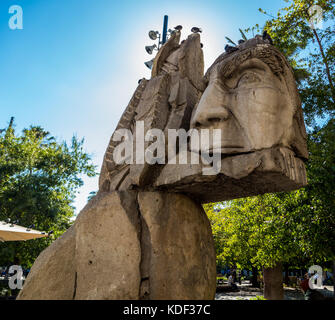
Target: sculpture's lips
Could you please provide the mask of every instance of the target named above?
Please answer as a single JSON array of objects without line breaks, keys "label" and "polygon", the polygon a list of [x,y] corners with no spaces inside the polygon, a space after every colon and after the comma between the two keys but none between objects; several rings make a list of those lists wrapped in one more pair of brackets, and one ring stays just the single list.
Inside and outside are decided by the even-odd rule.
[{"label": "sculpture's lips", "polygon": [[241,146],[223,146],[225,147],[217,148],[209,148],[207,152],[211,154],[217,153],[226,154],[241,153],[243,152],[245,148]]},{"label": "sculpture's lips", "polygon": [[232,141],[221,141],[221,143],[220,144],[210,143],[208,148],[207,151],[212,152],[221,152],[226,150],[229,149],[229,150],[234,149],[245,149],[245,145],[233,143]]},{"label": "sculpture's lips", "polygon": [[[225,121],[218,121],[214,122],[208,127],[203,126],[196,128],[199,130],[209,130],[209,140],[203,142],[207,142],[207,145],[203,145],[204,148],[200,149],[211,153],[221,153],[225,154],[230,153],[240,153],[247,149],[249,144],[244,131],[237,122],[235,118],[231,117]],[[221,136],[216,134],[218,130],[221,131]],[[201,143],[202,141],[202,131],[201,133]]]},{"label": "sculpture's lips", "polygon": [[192,152],[196,151],[200,153],[203,152],[201,153],[215,154],[219,153],[220,154],[230,154],[248,152],[248,151],[245,147],[241,146],[231,145],[227,145],[227,146],[215,148],[212,147],[204,149],[198,150],[193,150],[191,149]]}]

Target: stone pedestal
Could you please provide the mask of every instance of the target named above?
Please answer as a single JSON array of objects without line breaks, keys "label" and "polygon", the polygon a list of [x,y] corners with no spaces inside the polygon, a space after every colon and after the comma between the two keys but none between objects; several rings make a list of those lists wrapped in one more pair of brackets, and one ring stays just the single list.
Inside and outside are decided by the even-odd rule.
[{"label": "stone pedestal", "polygon": [[78,300],[95,299],[111,300],[118,299],[179,299],[183,300],[214,299],[216,287],[215,249],[209,221],[202,207],[184,195],[168,193],[128,191],[124,192],[99,193],[82,211],[76,221],[75,225],[43,252],[35,262],[18,299],[74,299]]}]

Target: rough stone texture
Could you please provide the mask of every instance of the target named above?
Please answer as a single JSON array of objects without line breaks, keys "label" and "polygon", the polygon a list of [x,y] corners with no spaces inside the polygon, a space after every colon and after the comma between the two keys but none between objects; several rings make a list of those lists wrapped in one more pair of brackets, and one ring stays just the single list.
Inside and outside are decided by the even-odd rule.
[{"label": "rough stone texture", "polygon": [[[179,45],[180,33],[176,32],[161,49],[156,56],[152,72],[152,77],[147,84],[136,110],[135,121],[144,121],[144,132],[145,136],[149,129],[157,129],[164,130],[165,134],[170,129],[182,129],[189,130],[192,112],[194,107],[199,100],[201,93],[204,88],[204,83],[203,79],[204,71],[204,63],[203,52],[200,45],[200,36],[197,34],[192,34],[183,43]],[[147,163],[135,163],[130,165],[129,182],[126,186],[134,186],[142,188],[149,185],[152,185],[157,173],[161,168],[153,166]],[[146,149],[154,142],[146,142],[143,147]],[[134,155],[140,151],[134,147]]]},{"label": "rough stone texture", "polygon": [[76,233],[76,254],[75,254],[77,278],[77,285],[75,299],[139,299],[139,288],[141,279],[139,265],[141,260],[140,233],[140,224],[136,201],[136,192],[118,192],[98,194],[85,208],[80,214],[75,223]]},{"label": "rough stone texture", "polygon": [[152,77],[153,78],[157,76],[160,72],[162,68],[162,67],[168,58],[179,46],[180,39],[181,33],[179,32],[175,32],[170,38],[162,47],[157,54],[154,61],[151,75]]},{"label": "rough stone texture", "polygon": [[219,175],[211,175],[207,176],[202,174],[203,165],[180,164],[178,165],[169,164],[164,167],[156,181],[155,186],[161,190],[173,190],[177,192],[186,194],[190,197],[196,199],[202,203],[215,202],[256,195],[270,192],[287,191],[298,189],[306,185],[307,181],[305,165],[303,161],[295,156],[291,150],[284,148],[274,148],[246,154],[233,156],[225,158],[221,161],[221,169]]},{"label": "rough stone texture", "polygon": [[[144,122],[144,138],[148,131],[153,128],[163,130],[166,124],[169,115],[168,92],[168,87],[170,78],[168,74],[164,74],[151,79],[148,83],[136,111],[135,121],[139,121]],[[133,185],[141,187],[150,183],[150,174],[147,174],[151,166],[143,160],[144,163],[137,163],[130,166],[130,176]],[[144,151],[150,146],[152,142],[144,142],[144,149],[136,149],[136,135],[134,138],[134,154],[139,155],[140,151],[144,157]],[[134,129],[138,132],[142,131],[137,128],[141,125],[137,122]]]},{"label": "rough stone texture", "polygon": [[141,280],[140,267],[141,256],[140,233],[140,218],[137,209],[136,192],[114,192],[110,193],[100,193],[94,198],[89,203],[81,212],[74,225],[66,233],[40,254],[33,267],[18,297],[19,300],[28,299],[38,300],[43,299],[83,300],[88,299],[138,299]]},{"label": "rough stone texture", "polygon": [[[129,165],[125,164],[118,165],[114,162],[113,157],[113,153],[116,146],[121,142],[113,141],[113,135],[111,138],[105,154],[100,174],[99,181],[99,191],[105,192],[117,190],[120,185],[125,178],[125,174],[120,174],[120,172],[128,174],[129,172]],[[146,87],[148,82],[146,79],[142,79],[139,84],[136,90],[121,118],[115,130],[123,129],[127,129],[133,132],[134,130],[136,109],[140,101],[140,99]]]},{"label": "rough stone texture", "polygon": [[178,194],[170,194],[154,192],[140,192],[138,197],[140,210],[148,233],[144,247],[151,252],[146,255],[147,262],[144,258],[143,276],[148,276],[147,290],[148,298],[153,299],[189,299],[193,300],[202,299],[214,299],[216,287],[216,268],[214,242],[212,238],[210,223],[202,207],[185,196]]},{"label": "rough stone texture", "polygon": [[183,195],[175,194],[142,192],[137,196],[137,191],[98,193],[81,212],[73,226],[38,257],[20,294],[18,299],[74,299],[78,300],[151,299],[213,299],[215,295],[216,281],[215,253],[210,224],[202,207]]},{"label": "rough stone texture", "polygon": [[205,84],[203,79],[204,73],[204,61],[203,52],[201,48],[200,39],[200,34],[192,33],[187,39],[181,46],[181,51],[179,55],[179,67],[181,78],[188,78],[193,86],[199,91],[203,91],[205,88]]},{"label": "rough stone texture", "polygon": [[42,252],[36,260],[24,284],[24,288],[20,292],[17,299],[20,300],[58,300],[62,299],[67,300],[73,299],[75,291],[76,274],[75,269],[75,229],[73,225],[56,241]]}]

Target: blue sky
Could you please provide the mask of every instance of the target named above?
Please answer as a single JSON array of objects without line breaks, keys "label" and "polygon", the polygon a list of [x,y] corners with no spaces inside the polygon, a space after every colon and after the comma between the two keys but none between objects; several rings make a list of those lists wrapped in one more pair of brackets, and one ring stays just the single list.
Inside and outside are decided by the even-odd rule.
[{"label": "blue sky", "polygon": [[[93,162],[100,168],[106,147],[121,115],[128,103],[141,77],[150,78],[150,70],[144,66],[144,62],[153,58],[144,51],[144,46],[153,44],[147,34],[149,30],[162,30],[163,15],[169,15],[169,29],[179,24],[184,26],[182,35],[184,39],[190,32],[191,27],[198,26],[203,29],[202,38],[204,49],[206,68],[222,53],[226,44],[225,35],[237,41],[240,37],[238,28],[244,29],[258,24],[263,25],[267,17],[258,12],[259,7],[273,14],[286,5],[285,0],[206,0],[133,1],[89,0],[0,0],[0,128],[5,127],[12,115],[16,118],[16,129],[20,130],[31,125],[40,125],[60,140],[70,141],[73,134],[85,139],[85,150],[93,155]],[[81,189],[74,204],[78,212],[86,203],[89,192],[98,189],[98,178],[84,178],[85,185]],[[23,30],[10,30],[8,26],[9,15],[8,10],[11,5],[20,5],[23,10]]]}]

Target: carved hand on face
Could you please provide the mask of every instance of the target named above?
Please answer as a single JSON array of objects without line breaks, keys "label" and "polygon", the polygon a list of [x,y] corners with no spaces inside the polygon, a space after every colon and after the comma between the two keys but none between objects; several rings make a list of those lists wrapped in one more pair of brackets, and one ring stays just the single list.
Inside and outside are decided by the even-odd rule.
[{"label": "carved hand on face", "polygon": [[292,125],[294,109],[288,98],[289,94],[285,83],[273,73],[269,66],[258,58],[250,58],[236,67],[229,77],[224,76],[222,70],[226,63],[224,61],[214,66],[210,73],[208,85],[193,113],[190,127],[198,129],[221,129],[221,145],[210,144],[210,151],[219,152],[226,154],[242,153],[269,148],[279,145],[286,146],[289,142],[289,132]]}]

